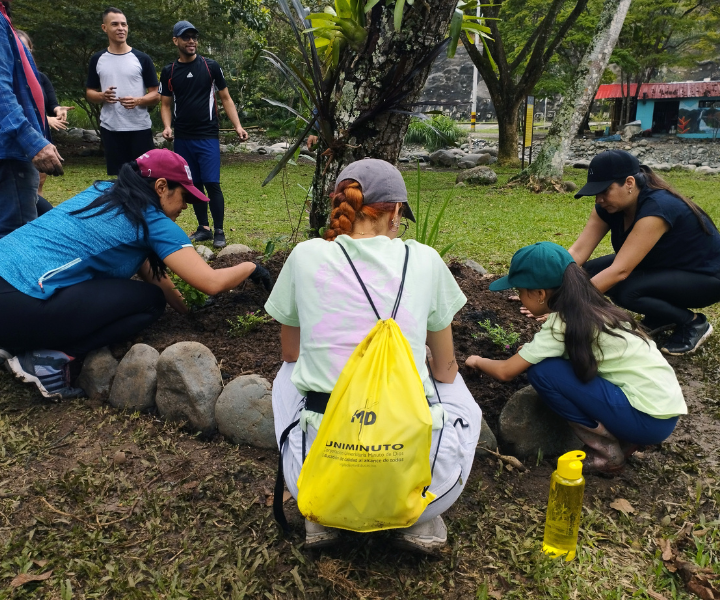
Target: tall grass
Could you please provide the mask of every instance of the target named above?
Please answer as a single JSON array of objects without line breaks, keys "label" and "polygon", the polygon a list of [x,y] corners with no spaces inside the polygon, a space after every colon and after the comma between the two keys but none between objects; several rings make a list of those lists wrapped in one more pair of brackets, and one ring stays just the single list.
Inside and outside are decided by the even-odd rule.
[{"label": "tall grass", "polygon": [[410,122],[405,138],[406,143],[422,144],[428,151],[433,152],[444,147],[454,145],[466,136],[466,132],[452,119],[444,115],[433,115],[430,119],[422,120],[414,117]]}]

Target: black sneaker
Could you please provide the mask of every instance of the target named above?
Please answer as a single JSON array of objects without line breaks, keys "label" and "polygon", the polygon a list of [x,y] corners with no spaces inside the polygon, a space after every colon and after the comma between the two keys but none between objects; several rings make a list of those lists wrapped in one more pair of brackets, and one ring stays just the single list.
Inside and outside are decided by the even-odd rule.
[{"label": "black sneaker", "polygon": [[71,359],[62,352],[50,350],[37,350],[26,352],[8,359],[7,364],[11,371],[21,380],[28,383],[34,383],[44,397],[54,400],[60,400],[80,397],[86,395],[81,388],[74,388],[70,385],[69,366]]},{"label": "black sneaker", "polygon": [[191,241],[196,242],[208,241],[214,238],[213,237],[211,231],[199,225],[198,228],[193,234],[192,232],[189,237]]},{"label": "black sneaker", "polygon": [[693,321],[688,324],[677,326],[675,330],[666,343],[661,347],[661,351],[666,354],[674,356],[688,354],[695,352],[704,341],[710,336],[713,331],[713,327],[707,320],[704,314],[698,313]]},{"label": "black sneaker", "polygon": [[666,323],[659,319],[647,316],[645,316],[639,323],[640,329],[649,336],[651,337],[675,327],[675,323]]},{"label": "black sneaker", "polygon": [[226,240],[225,235],[223,229],[214,229],[213,246],[216,248],[222,248],[226,246]]}]

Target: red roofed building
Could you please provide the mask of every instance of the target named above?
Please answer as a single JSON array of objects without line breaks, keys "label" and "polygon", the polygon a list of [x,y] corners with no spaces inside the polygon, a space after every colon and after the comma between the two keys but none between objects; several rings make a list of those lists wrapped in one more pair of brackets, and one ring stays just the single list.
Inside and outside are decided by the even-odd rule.
[{"label": "red roofed building", "polygon": [[711,137],[720,127],[720,81],[693,81],[691,82],[657,83],[642,84],[635,103],[637,85],[606,84],[600,86],[596,95],[595,100],[614,100],[614,110],[612,114],[613,130],[617,129],[622,98],[629,95],[633,98],[630,112],[632,120],[640,120],[642,129],[646,130],[650,129],[654,133],[675,133],[682,137]]}]

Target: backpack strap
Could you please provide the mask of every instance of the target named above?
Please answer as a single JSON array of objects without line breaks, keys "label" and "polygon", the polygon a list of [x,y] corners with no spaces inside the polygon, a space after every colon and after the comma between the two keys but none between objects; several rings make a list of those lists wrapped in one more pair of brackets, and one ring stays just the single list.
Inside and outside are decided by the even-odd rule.
[{"label": "backpack strap", "polygon": [[274,489],[273,508],[274,517],[277,522],[282,528],[285,533],[289,533],[290,531],[288,523],[284,513],[283,506],[284,477],[283,468],[283,455],[282,451],[292,429],[298,425],[299,419],[293,422],[282,432],[279,443],[279,459],[276,480]]},{"label": "backpack strap", "polygon": [[[343,245],[336,241],[336,242],[341,249],[348,261],[374,312],[378,320],[382,320],[364,283]],[[406,275],[409,255],[409,247],[405,244],[405,257],[400,287],[396,298],[391,316],[391,318],[395,319],[399,306],[404,287],[404,283]]]}]

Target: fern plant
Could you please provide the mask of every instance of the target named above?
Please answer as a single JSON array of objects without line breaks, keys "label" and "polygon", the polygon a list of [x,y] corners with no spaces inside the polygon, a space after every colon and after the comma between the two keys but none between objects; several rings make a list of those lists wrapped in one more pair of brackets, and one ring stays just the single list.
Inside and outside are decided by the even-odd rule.
[{"label": "fern plant", "polygon": [[456,121],[442,114],[438,114],[426,119],[414,118],[410,121],[407,132],[405,136],[405,142],[423,145],[428,151],[433,152],[446,146],[455,144],[466,136],[466,132],[461,129]]},{"label": "fern plant", "polygon": [[250,312],[244,315],[237,316],[235,320],[228,319],[227,321],[230,326],[229,332],[231,336],[241,337],[267,323],[273,321],[272,317],[266,314],[262,315],[260,310],[254,312]]}]

